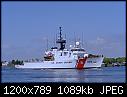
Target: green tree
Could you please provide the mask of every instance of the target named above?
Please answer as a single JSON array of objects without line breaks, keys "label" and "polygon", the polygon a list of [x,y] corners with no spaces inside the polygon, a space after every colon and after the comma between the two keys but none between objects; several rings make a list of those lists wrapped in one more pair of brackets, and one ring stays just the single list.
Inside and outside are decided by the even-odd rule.
[{"label": "green tree", "polygon": [[11,64],[15,64],[15,60],[13,60],[12,59]]},{"label": "green tree", "polygon": [[103,61],[103,63],[108,64],[110,64],[110,58],[106,58],[106,56]]},{"label": "green tree", "polygon": [[116,59],[114,58],[110,58],[110,63],[115,63],[116,61]]},{"label": "green tree", "polygon": [[124,57],[118,57],[117,59],[116,57],[116,62],[121,63],[125,62],[126,60],[126,58]]}]

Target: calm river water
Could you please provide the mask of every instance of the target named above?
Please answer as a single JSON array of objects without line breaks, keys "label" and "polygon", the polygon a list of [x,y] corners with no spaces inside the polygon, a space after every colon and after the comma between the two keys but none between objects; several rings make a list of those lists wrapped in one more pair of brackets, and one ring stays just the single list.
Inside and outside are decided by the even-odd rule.
[{"label": "calm river water", "polygon": [[3,66],[1,69],[1,82],[4,83],[11,83],[20,82],[24,83],[29,82],[61,82],[78,83],[118,83],[120,82],[125,83],[125,72],[126,74],[125,66],[113,67],[104,67],[100,68],[86,69],[79,70],[75,69],[19,69]]}]

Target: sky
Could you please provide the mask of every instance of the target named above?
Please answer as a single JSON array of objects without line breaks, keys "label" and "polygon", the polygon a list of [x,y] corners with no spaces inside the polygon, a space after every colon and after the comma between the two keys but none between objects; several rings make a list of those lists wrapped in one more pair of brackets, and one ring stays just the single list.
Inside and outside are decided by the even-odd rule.
[{"label": "sky", "polygon": [[11,60],[16,59],[24,60],[34,58],[43,58],[44,53],[47,48],[49,49],[54,46],[58,46],[55,42],[56,37],[59,33],[59,27],[62,27],[62,33],[63,37],[65,37],[67,42],[66,44],[66,48],[69,48],[69,45],[74,45],[75,40],[77,41],[81,41],[82,45],[85,49],[87,53],[96,54],[102,54],[106,57],[125,57],[126,49],[126,12],[125,8],[126,8],[125,2],[112,1],[112,2],[105,1],[101,2],[97,1],[88,2],[84,1],[80,2],[76,1],[77,2],[71,1],[72,2],[58,1],[50,1],[46,2],[46,1],[30,2],[16,1],[12,2],[6,1],[7,2],[2,2],[1,10],[2,10],[1,20],[2,20],[1,24],[2,28],[1,39],[1,44],[2,60],[6,60],[7,61]]}]

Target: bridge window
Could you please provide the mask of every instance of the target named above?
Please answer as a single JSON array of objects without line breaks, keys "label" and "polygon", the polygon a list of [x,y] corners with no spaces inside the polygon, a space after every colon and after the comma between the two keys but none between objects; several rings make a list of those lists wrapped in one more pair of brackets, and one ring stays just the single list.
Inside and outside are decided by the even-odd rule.
[{"label": "bridge window", "polygon": [[64,52],[64,56],[66,56],[68,53],[69,52]]}]

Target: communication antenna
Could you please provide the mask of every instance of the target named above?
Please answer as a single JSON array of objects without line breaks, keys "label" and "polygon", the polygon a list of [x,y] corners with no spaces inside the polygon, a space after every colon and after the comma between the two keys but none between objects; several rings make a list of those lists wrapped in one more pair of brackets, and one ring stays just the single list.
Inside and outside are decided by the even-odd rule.
[{"label": "communication antenna", "polygon": [[83,46],[83,31],[82,33],[82,48]]},{"label": "communication antenna", "polygon": [[54,47],[56,43],[56,41],[55,43],[56,39],[56,33],[54,33]]},{"label": "communication antenna", "polygon": [[57,34],[55,34],[55,44],[58,45],[56,44],[57,38],[58,37]]},{"label": "communication antenna", "polygon": [[[65,40],[68,40],[66,38],[66,33],[65,35]],[[67,42],[68,41],[66,41],[66,42]]]},{"label": "communication antenna", "polygon": [[84,40],[83,44],[85,47],[86,49],[87,45],[87,42],[85,38],[85,32],[84,34],[83,38],[84,36],[83,40]]},{"label": "communication antenna", "polygon": [[46,38],[47,48],[47,52],[48,50],[48,38]]},{"label": "communication antenna", "polygon": [[60,40],[62,40],[62,32],[61,34],[62,29],[61,28],[63,27],[59,27],[60,31]]},{"label": "communication antenna", "polygon": [[74,41],[75,43],[74,44],[76,45],[76,35],[74,31]]},{"label": "communication antenna", "polygon": [[65,40],[66,38],[66,33],[65,35]]}]

